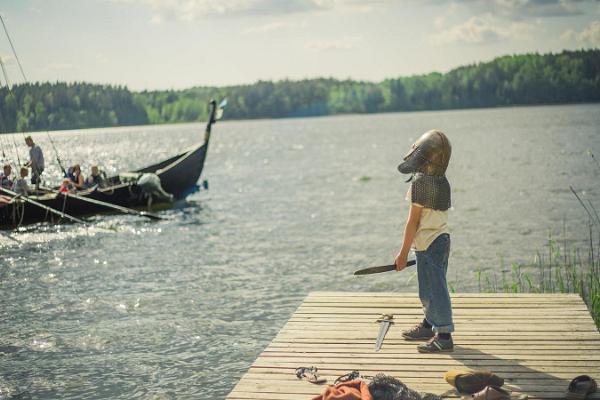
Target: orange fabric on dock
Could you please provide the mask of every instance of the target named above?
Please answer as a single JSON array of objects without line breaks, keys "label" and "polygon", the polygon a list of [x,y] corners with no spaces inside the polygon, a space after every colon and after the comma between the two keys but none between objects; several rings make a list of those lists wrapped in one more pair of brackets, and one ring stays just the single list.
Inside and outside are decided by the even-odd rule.
[{"label": "orange fabric on dock", "polygon": [[322,395],[313,398],[313,400],[372,400],[372,397],[368,389],[368,385],[363,381],[358,379],[327,387]]}]

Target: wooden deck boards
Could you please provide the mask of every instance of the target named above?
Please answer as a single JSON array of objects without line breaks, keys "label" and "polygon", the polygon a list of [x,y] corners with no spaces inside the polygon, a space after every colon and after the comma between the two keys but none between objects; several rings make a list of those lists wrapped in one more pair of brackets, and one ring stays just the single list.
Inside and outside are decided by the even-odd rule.
[{"label": "wooden deck boards", "polygon": [[[321,393],[326,385],[318,386],[296,378],[294,371],[299,366],[316,366],[330,384],[339,376],[358,369],[363,375],[374,375],[380,372],[396,377],[415,390],[457,397],[442,377],[447,370],[459,368],[481,368],[491,370],[506,379],[505,387],[528,395],[533,399],[562,399],[570,380],[577,375],[589,374],[600,383],[600,335],[585,305],[579,296],[570,294],[454,294],[452,298],[456,330],[454,334],[455,352],[443,354],[421,354],[416,351],[416,343],[403,340],[400,331],[422,320],[422,311],[417,295],[390,293],[355,293],[316,292],[309,294],[272,342],[252,365],[227,398],[231,400],[252,399],[270,400],[297,399],[309,399]],[[395,324],[389,329],[380,352],[373,351],[380,324],[375,322],[383,313],[393,313]],[[600,400],[600,392],[587,398]]]}]

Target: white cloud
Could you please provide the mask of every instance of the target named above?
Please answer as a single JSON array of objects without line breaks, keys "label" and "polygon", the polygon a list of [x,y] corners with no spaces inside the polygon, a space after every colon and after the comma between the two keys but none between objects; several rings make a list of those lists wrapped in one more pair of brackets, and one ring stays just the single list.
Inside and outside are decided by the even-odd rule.
[{"label": "white cloud", "polygon": [[306,21],[298,22],[289,22],[275,21],[266,24],[249,28],[244,31],[245,34],[266,33],[283,30],[286,29],[303,28],[307,25]]},{"label": "white cloud", "polygon": [[350,50],[356,48],[362,40],[362,37],[343,37],[345,38],[326,40],[321,40],[313,41],[306,43],[305,47],[308,49],[321,52],[321,51]]},{"label": "white cloud", "polygon": [[164,17],[159,14],[154,14],[149,21],[151,25],[152,24],[155,25],[159,25],[163,23],[164,21]]},{"label": "white cloud", "polygon": [[434,25],[437,29],[441,29],[446,21],[446,18],[443,16],[441,16],[434,19]]},{"label": "white cloud", "polygon": [[[584,14],[581,7],[585,2],[590,2],[594,0],[452,0],[450,4],[451,11],[466,10],[474,14],[479,14],[490,13],[496,16],[501,17],[518,20],[543,17],[558,17],[578,15]],[[436,1],[446,3],[446,1],[440,0]]]},{"label": "white cloud", "polygon": [[530,24],[512,22],[508,24],[489,15],[484,16],[473,16],[463,23],[438,32],[430,35],[428,39],[429,43],[436,46],[440,46],[450,44],[467,44],[476,45],[490,43],[513,38],[527,38],[532,28]]},{"label": "white cloud", "polygon": [[68,70],[77,68],[78,67],[74,64],[68,63],[50,63],[52,64],[47,64],[43,70],[47,71]]},{"label": "white cloud", "polygon": [[107,56],[103,53],[96,53],[94,56],[96,62],[101,63],[107,63],[109,60]]},{"label": "white cloud", "polygon": [[152,13],[150,23],[157,24],[172,20],[187,21],[194,21],[209,17],[245,16],[252,15],[278,15],[302,12],[336,10],[348,10],[360,12],[372,11],[375,7],[398,0],[104,0],[112,3],[135,4],[150,8]]},{"label": "white cloud", "polygon": [[578,39],[580,42],[590,44],[594,46],[600,47],[600,20],[594,21],[579,34]]},{"label": "white cloud", "polygon": [[13,57],[15,56],[4,54],[0,54],[0,58],[4,64],[5,65],[11,65],[15,64],[16,66],[16,59]]},{"label": "white cloud", "polygon": [[560,39],[564,41],[572,41],[576,40],[577,36],[577,32],[576,32],[572,30],[568,30],[566,31],[565,31],[561,34]]},{"label": "white cloud", "polygon": [[600,19],[592,22],[580,32],[577,32],[573,30],[568,30],[562,33],[560,37],[563,41],[571,42],[575,42],[578,46],[591,47],[600,47]]},{"label": "white cloud", "polygon": [[494,0],[496,10],[502,14],[518,18],[529,17],[549,17],[560,16],[577,15],[582,13],[579,7],[580,0]]},{"label": "white cloud", "polygon": [[208,17],[236,16],[251,15],[255,14],[262,15],[272,15],[321,9],[328,6],[329,0],[222,0],[218,1],[212,0],[139,0],[141,3],[151,7],[153,13],[152,22],[159,23],[170,20],[193,21]]}]

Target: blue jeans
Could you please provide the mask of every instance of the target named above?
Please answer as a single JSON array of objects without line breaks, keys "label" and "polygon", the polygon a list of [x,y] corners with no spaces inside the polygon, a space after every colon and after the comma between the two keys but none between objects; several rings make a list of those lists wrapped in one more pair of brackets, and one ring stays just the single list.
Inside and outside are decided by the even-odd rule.
[{"label": "blue jeans", "polygon": [[433,326],[433,330],[437,333],[450,333],[454,331],[451,302],[448,290],[446,277],[450,247],[450,238],[449,234],[440,234],[425,251],[416,251],[417,269],[418,275],[419,295],[423,308],[426,320]]}]

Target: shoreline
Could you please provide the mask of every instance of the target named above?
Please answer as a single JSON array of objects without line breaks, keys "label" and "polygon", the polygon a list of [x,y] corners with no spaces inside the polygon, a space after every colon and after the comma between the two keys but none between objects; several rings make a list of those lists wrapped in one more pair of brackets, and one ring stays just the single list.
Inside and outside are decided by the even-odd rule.
[{"label": "shoreline", "polygon": [[[302,120],[332,117],[344,117],[399,114],[426,113],[449,112],[466,111],[516,109],[521,108],[565,107],[572,106],[589,106],[600,105],[600,102],[580,102],[576,103],[552,103],[502,105],[494,107],[449,108],[400,111],[385,111],[357,113],[341,113],[305,116],[289,116],[269,118],[265,118],[259,117],[255,118],[235,119],[223,119],[220,123],[258,121]],[[176,122],[154,123],[131,125],[114,125],[92,126],[80,128],[73,128],[58,130],[34,130],[19,132],[0,132],[0,136],[7,135],[20,135],[49,133],[66,133],[74,131],[95,130],[101,130],[150,127],[181,126],[188,126],[196,124],[204,124],[205,120],[198,120],[196,121],[186,121]]]}]

